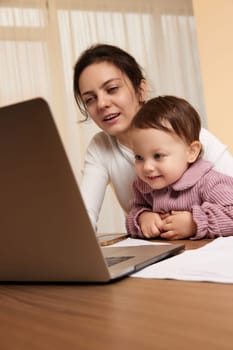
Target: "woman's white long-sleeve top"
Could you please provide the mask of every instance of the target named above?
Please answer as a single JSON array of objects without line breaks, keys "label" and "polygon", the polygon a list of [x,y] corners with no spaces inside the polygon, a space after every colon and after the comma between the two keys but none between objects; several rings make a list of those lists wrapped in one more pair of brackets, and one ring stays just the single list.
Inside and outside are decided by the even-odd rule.
[{"label": "woman's white long-sleeve top", "polygon": [[[92,139],[87,149],[84,162],[81,185],[81,191],[89,216],[94,227],[96,228],[106,189],[109,183],[113,188],[116,196],[124,212],[129,213],[132,184],[135,177],[134,162],[134,156],[131,150],[119,143],[116,138],[108,135],[103,132],[98,132]],[[203,148],[203,158],[214,163],[214,168],[222,173],[233,176],[233,158],[226,146],[219,141],[215,136],[202,127],[200,138]]]}]

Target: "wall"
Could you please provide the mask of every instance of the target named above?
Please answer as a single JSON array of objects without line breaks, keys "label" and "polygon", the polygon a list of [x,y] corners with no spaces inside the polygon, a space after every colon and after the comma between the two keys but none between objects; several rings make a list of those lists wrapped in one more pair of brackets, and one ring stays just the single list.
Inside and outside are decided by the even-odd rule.
[{"label": "wall", "polygon": [[198,46],[203,87],[207,120],[208,129],[221,139],[224,143],[228,145],[230,151],[233,153],[233,98],[233,0],[193,0],[193,7],[196,25]]}]

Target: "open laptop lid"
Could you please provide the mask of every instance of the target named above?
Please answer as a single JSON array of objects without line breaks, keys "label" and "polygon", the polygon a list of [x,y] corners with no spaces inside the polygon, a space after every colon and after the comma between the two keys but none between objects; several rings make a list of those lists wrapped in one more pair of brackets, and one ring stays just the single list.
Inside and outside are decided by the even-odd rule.
[{"label": "open laptop lid", "polygon": [[[156,262],[175,253],[184,247],[180,245],[168,245],[121,248],[105,248],[101,250],[87,213],[75,178],[49,108],[48,104],[41,97],[31,100],[0,108],[0,159],[1,163],[0,180],[0,191],[1,195],[0,208],[0,281],[79,281],[106,282],[129,274],[151,263]],[[106,258],[109,252],[113,258],[123,255],[131,256],[128,260],[107,268],[103,254]]]}]

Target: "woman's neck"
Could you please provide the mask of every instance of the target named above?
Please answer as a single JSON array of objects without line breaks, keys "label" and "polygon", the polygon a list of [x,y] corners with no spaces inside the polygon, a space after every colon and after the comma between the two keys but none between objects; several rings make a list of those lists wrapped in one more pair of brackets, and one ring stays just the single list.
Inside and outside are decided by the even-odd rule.
[{"label": "woman's neck", "polygon": [[125,132],[124,134],[118,135],[117,134],[116,138],[120,144],[121,144],[132,150],[132,146],[131,139],[129,133],[130,132]]}]

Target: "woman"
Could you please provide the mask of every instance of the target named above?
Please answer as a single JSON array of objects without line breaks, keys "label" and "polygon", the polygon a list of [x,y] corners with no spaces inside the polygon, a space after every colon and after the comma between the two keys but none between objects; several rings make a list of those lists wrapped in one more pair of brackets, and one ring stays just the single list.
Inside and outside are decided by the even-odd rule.
[{"label": "woman", "polygon": [[[107,185],[112,185],[119,203],[126,214],[129,210],[132,184],[135,177],[134,164],[134,157],[128,135],[131,121],[146,99],[147,95],[146,81],[138,64],[133,57],[119,47],[103,44],[97,44],[84,51],[79,58],[74,69],[74,93],[78,106],[86,118],[90,117],[102,130],[94,136],[89,145],[86,153],[81,188],[82,193],[92,224],[96,228]],[[223,173],[233,176],[233,158],[228,151],[226,146],[221,143],[217,138],[206,130],[201,129],[200,140],[204,149],[204,158],[214,163],[214,168]]]}]

